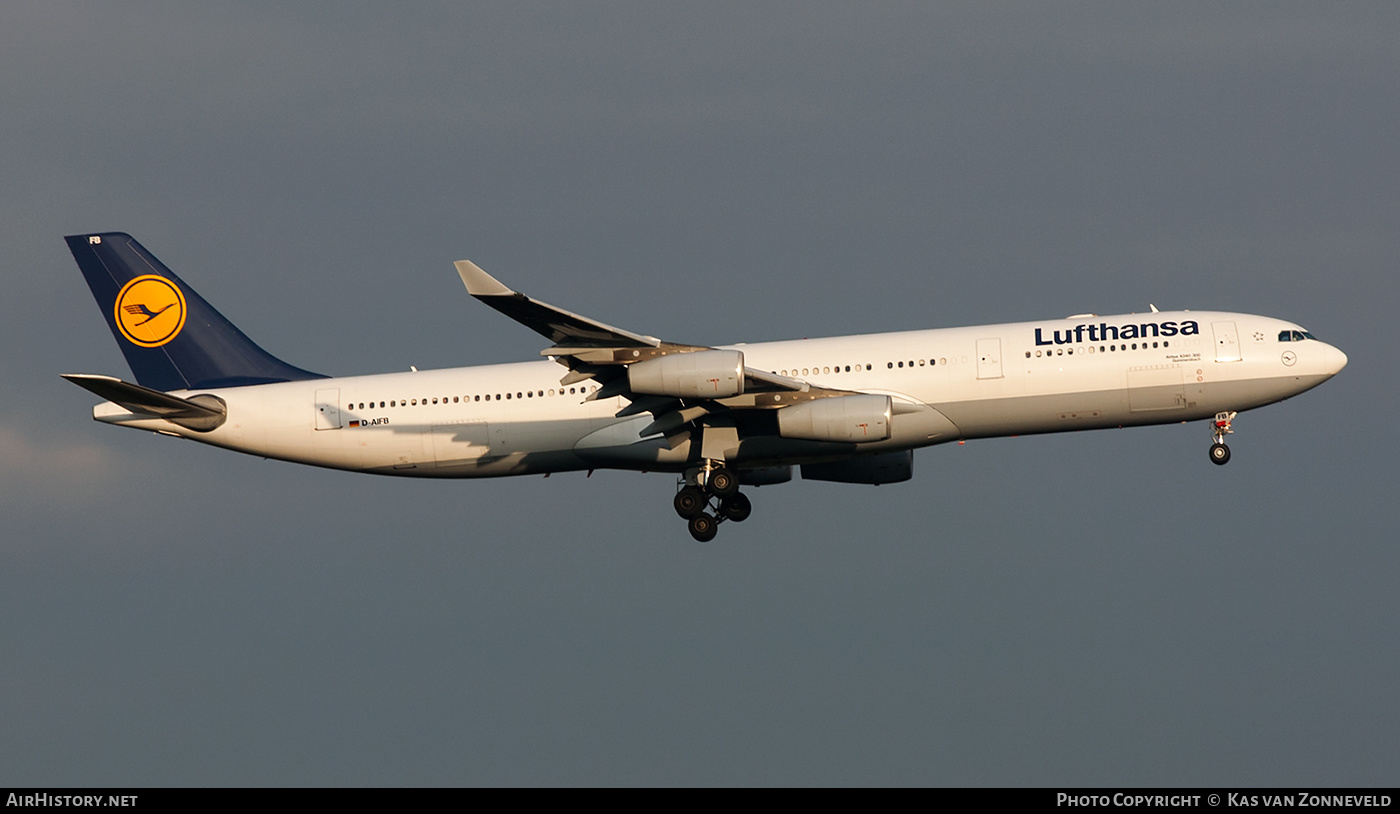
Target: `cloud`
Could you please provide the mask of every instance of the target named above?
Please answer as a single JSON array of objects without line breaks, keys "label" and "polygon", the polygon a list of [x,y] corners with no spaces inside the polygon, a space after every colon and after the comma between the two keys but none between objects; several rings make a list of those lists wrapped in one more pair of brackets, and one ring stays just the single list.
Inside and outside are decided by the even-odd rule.
[{"label": "cloud", "polygon": [[59,512],[102,504],[111,498],[114,484],[120,483],[118,463],[110,450],[96,445],[66,440],[55,430],[37,434],[18,425],[0,427],[0,486],[8,514],[23,512]]}]

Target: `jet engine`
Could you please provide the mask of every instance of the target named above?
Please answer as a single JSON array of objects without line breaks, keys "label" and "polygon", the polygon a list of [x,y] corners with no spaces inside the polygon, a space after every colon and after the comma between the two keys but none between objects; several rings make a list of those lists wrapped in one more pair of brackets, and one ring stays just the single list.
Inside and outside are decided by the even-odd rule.
[{"label": "jet engine", "polygon": [[733,350],[709,350],[663,356],[629,365],[627,370],[630,389],[637,393],[685,398],[726,398],[742,394],[744,390],[744,358],[742,352]]},{"label": "jet engine", "polygon": [[892,401],[888,395],[859,394],[820,399],[782,408],[777,411],[779,434],[785,438],[823,441],[859,443],[886,440],[891,436]]}]

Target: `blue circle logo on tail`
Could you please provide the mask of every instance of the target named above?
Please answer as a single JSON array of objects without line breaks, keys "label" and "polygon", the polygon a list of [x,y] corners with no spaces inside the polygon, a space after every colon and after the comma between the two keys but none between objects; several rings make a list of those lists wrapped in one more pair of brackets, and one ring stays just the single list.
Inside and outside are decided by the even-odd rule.
[{"label": "blue circle logo on tail", "polygon": [[152,348],[161,346],[173,340],[182,330],[186,317],[186,303],[182,293],[174,283],[160,275],[143,275],[133,279],[123,286],[116,298],[115,309],[116,324],[125,338],[138,346]]}]

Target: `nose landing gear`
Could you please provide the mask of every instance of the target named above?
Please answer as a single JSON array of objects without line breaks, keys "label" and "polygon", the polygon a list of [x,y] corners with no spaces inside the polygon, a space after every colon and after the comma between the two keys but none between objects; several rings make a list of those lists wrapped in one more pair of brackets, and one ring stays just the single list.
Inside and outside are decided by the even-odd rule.
[{"label": "nose landing gear", "polygon": [[1217,413],[1212,424],[1212,433],[1213,443],[1210,448],[1209,455],[1211,462],[1217,465],[1224,465],[1230,460],[1231,454],[1229,447],[1224,443],[1225,436],[1233,433],[1232,422],[1238,413],[1232,411]]},{"label": "nose landing gear", "polygon": [[673,500],[673,506],[679,516],[688,521],[688,529],[692,537],[699,542],[710,542],[717,535],[719,523],[726,521],[742,522],[752,514],[752,505],[748,497],[741,493],[737,476],[720,461],[706,460],[701,467],[687,471]]}]

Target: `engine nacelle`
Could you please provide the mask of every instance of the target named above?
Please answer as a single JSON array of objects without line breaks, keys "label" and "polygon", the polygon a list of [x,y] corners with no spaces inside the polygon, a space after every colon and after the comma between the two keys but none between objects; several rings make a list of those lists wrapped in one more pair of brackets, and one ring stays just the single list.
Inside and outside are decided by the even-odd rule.
[{"label": "engine nacelle", "polygon": [[733,350],[709,350],[663,356],[629,365],[627,370],[630,389],[637,393],[670,396],[680,398],[726,398],[742,394],[744,390],[744,358],[742,352]]},{"label": "engine nacelle", "polygon": [[853,458],[841,461],[821,464],[803,464],[801,468],[802,479],[843,483],[876,485],[906,481],[912,478],[913,450],[908,450],[877,455]]},{"label": "engine nacelle", "polygon": [[785,438],[824,441],[861,443],[885,440],[891,436],[892,401],[889,396],[866,394],[852,395],[819,399],[782,408],[777,411],[779,434]]}]

